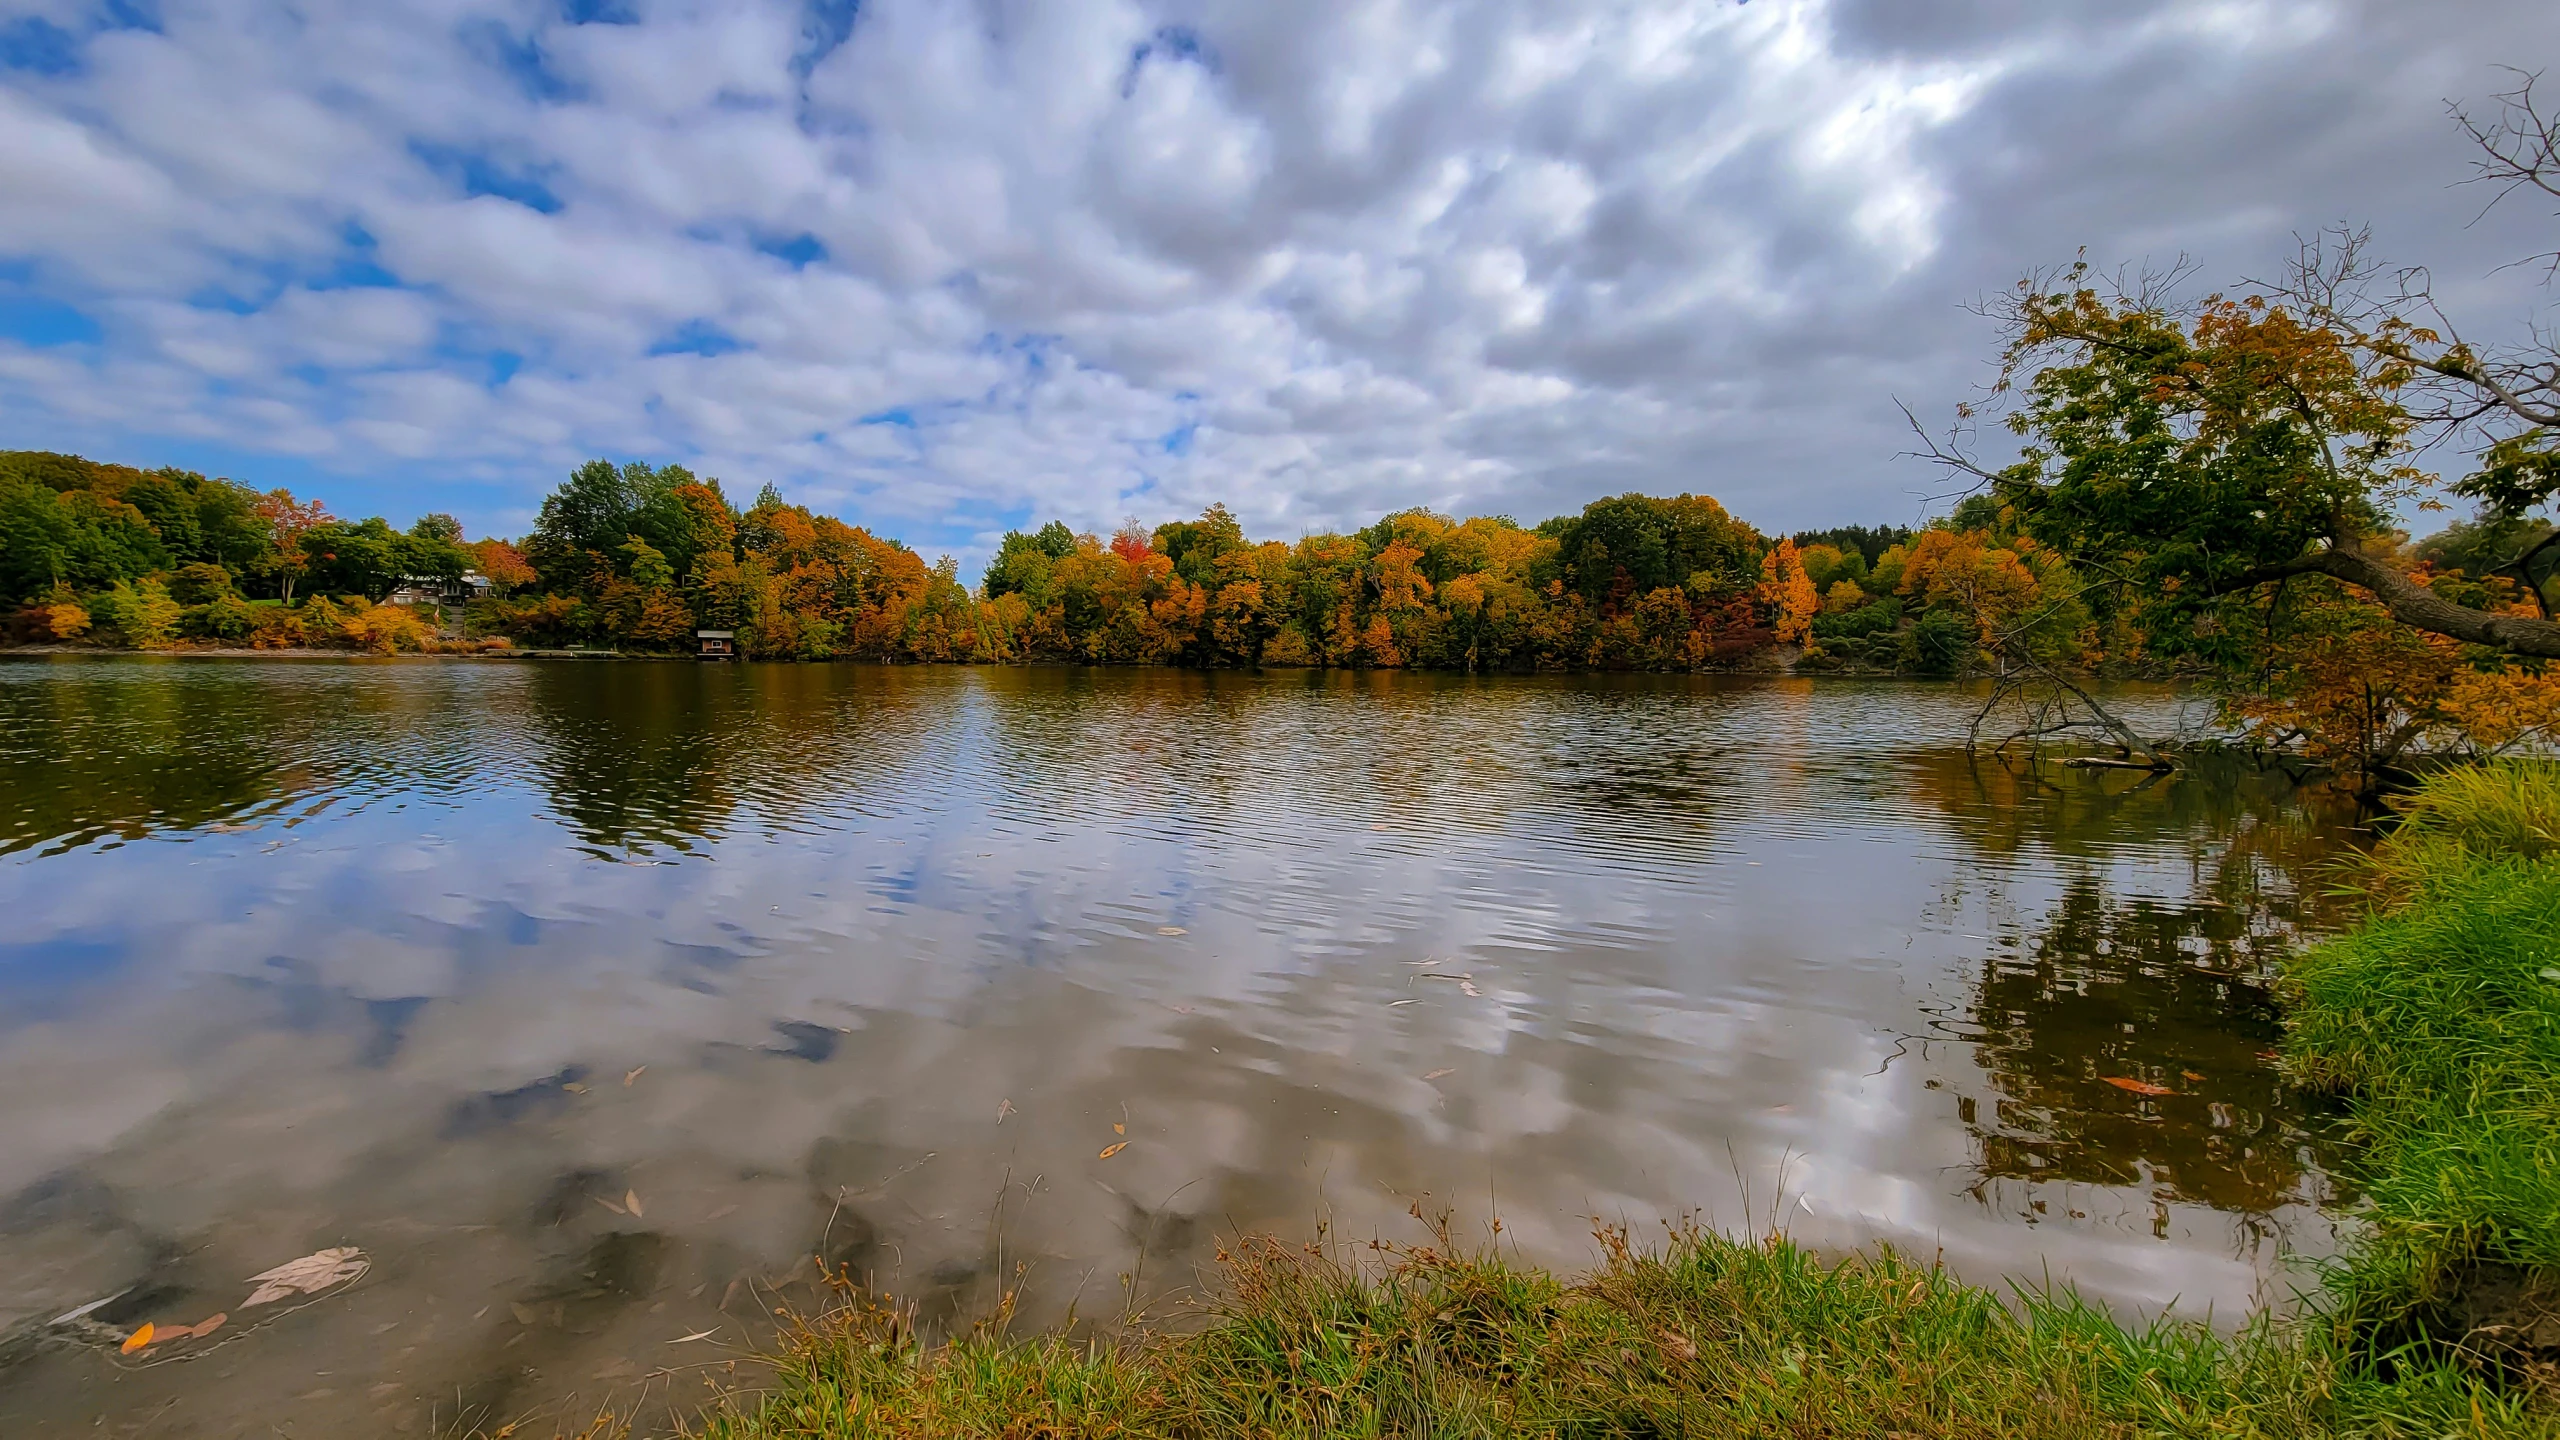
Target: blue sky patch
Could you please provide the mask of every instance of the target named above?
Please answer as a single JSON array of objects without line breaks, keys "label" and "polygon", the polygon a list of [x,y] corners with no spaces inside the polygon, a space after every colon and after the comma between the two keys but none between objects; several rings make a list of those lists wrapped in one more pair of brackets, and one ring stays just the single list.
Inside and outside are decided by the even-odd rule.
[{"label": "blue sky patch", "polygon": [[40,17],[29,16],[0,26],[0,70],[14,70],[46,75],[69,74],[79,67],[78,40],[70,33]]},{"label": "blue sky patch", "polygon": [[652,356],[683,354],[717,356],[736,352],[749,348],[724,330],[708,321],[697,320],[686,323],[651,346],[647,353]]},{"label": "blue sky patch", "polygon": [[1167,25],[1158,29],[1150,39],[1132,48],[1121,86],[1121,94],[1124,99],[1133,96],[1142,67],[1151,60],[1163,63],[1194,62],[1213,74],[1219,73],[1221,67],[1218,57],[1189,26]]},{"label": "blue sky patch", "polygon": [[756,248],[762,252],[781,260],[798,270],[827,259],[830,253],[814,235],[804,233],[788,240],[759,242]]},{"label": "blue sky patch", "polygon": [[793,72],[804,80],[815,65],[847,41],[859,16],[860,0],[806,0],[802,9],[801,44],[792,63]]},{"label": "blue sky patch", "polygon": [[102,338],[102,330],[95,320],[72,305],[10,285],[0,285],[0,337],[35,347],[94,343]]},{"label": "blue sky patch", "polygon": [[580,89],[551,68],[536,39],[518,36],[495,21],[467,22],[458,32],[465,48],[511,77],[528,98],[539,101],[556,101],[576,98]]},{"label": "blue sky patch", "polygon": [[547,214],[559,212],[563,203],[540,178],[509,167],[484,152],[456,149],[413,140],[408,147],[432,171],[463,189],[467,196],[495,196]]}]

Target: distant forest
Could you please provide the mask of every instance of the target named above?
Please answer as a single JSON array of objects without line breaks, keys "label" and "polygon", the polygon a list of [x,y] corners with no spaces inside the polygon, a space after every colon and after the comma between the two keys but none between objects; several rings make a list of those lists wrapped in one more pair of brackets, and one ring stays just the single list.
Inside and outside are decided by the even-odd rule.
[{"label": "distant forest", "polygon": [[[430,513],[408,526],[334,516],[323,503],[176,469],[144,470],[44,451],[0,452],[0,594],[15,641],[138,648],[343,646],[387,651],[520,645],[684,654],[700,629],[730,630],[748,658],[1005,663],[1044,660],[1173,665],[1682,670],[1759,665],[1782,646],[1813,660],[1945,672],[1962,664],[1961,635],[1933,617],[1928,568],[1943,547],[1906,528],[1855,526],[1770,539],[1707,496],[1613,496],[1540,524],[1401,511],[1353,533],[1253,542],[1223,505],[1188,520],[1097,537],[1056,522],[1007,536],[976,587],[897,541],[787,502],[768,484],[748,506],[679,465],[586,463],[546,499],[530,536],[470,540],[452,516]],[[395,594],[455,597],[457,603],[390,605]]]}]

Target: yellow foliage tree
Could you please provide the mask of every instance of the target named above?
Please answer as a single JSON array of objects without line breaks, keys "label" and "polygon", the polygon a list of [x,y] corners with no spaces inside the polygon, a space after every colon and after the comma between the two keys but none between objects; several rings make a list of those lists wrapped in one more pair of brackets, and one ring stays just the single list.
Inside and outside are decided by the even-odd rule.
[{"label": "yellow foliage tree", "polygon": [[1811,622],[1820,609],[1820,598],[1791,539],[1782,539],[1763,557],[1759,599],[1772,615],[1771,626],[1780,643],[1801,643],[1809,637]]}]

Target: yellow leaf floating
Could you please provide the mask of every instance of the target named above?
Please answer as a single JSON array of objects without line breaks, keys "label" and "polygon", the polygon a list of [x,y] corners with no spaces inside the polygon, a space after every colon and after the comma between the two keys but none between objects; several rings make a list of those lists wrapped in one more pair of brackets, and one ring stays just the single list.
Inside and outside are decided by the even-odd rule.
[{"label": "yellow leaf floating", "polygon": [[1113,1126],[1115,1134],[1125,1135],[1125,1124],[1115,1122]]},{"label": "yellow leaf floating", "polygon": [[627,1190],[624,1199],[624,1203],[630,1214],[636,1217],[644,1215],[642,1204],[635,1190]]},{"label": "yellow leaf floating", "polygon": [[1098,1158],[1108,1160],[1127,1147],[1128,1142],[1122,1141],[1106,1147],[1099,1154]]},{"label": "yellow leaf floating", "polygon": [[152,1341],[155,1331],[155,1326],[147,1321],[125,1339],[120,1346],[120,1353],[131,1354],[141,1350]]}]

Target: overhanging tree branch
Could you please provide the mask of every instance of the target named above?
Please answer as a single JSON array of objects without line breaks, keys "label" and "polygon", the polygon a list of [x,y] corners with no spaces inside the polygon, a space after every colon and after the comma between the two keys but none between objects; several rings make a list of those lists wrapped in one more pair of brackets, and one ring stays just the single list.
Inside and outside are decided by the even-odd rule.
[{"label": "overhanging tree branch", "polygon": [[2560,659],[2560,621],[2500,614],[2456,604],[2349,544],[2332,544],[2294,559],[2245,571],[2214,588],[2224,594],[2296,575],[2323,574],[2371,592],[2400,623],[2460,641],[2499,649],[2520,656]]}]

